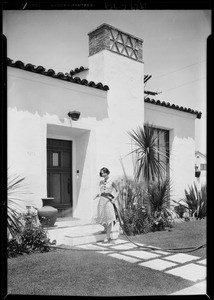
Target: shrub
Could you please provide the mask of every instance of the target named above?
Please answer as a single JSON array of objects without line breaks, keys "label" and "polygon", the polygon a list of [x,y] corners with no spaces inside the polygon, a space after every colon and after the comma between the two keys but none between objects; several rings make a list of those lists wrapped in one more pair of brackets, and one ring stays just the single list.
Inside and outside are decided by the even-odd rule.
[{"label": "shrub", "polygon": [[52,221],[50,220],[52,219],[43,216],[39,216],[39,218],[41,225],[45,227],[49,227]]},{"label": "shrub", "polygon": [[7,190],[8,194],[7,211],[7,229],[8,233],[7,238],[7,243],[8,257],[13,257],[25,253],[30,253],[35,251],[44,252],[52,250],[50,246],[56,243],[55,241],[51,242],[47,236],[47,233],[42,225],[38,221],[37,213],[30,211],[27,206],[28,212],[23,214],[23,207],[26,206],[27,197],[30,193],[24,177],[10,172],[8,168],[8,183]]},{"label": "shrub", "polygon": [[24,253],[29,253],[29,251],[26,247],[25,244],[18,242],[17,239],[13,238],[12,239],[7,241],[7,256],[10,257],[16,257],[18,255],[22,255]]},{"label": "shrub", "polygon": [[[167,207],[168,199],[168,194],[170,186],[168,179],[161,183],[155,183],[151,184],[148,190],[145,188],[145,184],[139,181],[133,180],[126,177],[117,182],[117,186],[119,190],[119,203],[120,215],[123,222],[124,231],[128,235],[133,235],[150,232],[150,231],[163,230],[167,227],[171,227],[172,225],[169,219],[173,217],[173,212]],[[152,209],[151,213],[147,208],[149,202]]]},{"label": "shrub", "polygon": [[146,223],[148,223],[145,216],[143,203],[144,195],[144,185],[143,183],[124,176],[117,181],[116,182],[118,190],[119,190],[118,203],[120,214],[123,224],[124,231],[128,235],[133,235],[142,233],[146,231]]},{"label": "shrub", "polygon": [[146,194],[147,200],[150,204],[151,210],[151,215],[154,219],[153,230],[158,229],[156,230],[160,230],[160,228],[165,229],[165,227],[170,227],[172,226],[171,221],[176,215],[173,211],[173,210],[169,208],[169,197],[171,189],[170,179],[164,179],[166,180],[155,182],[153,182],[149,187]]},{"label": "shrub", "polygon": [[201,219],[206,217],[207,213],[207,190],[206,185],[202,186],[200,191],[198,190],[195,181],[194,183],[191,187],[190,185],[188,192],[185,188],[185,198],[181,200],[185,203],[191,217],[193,217],[197,219]]},{"label": "shrub", "polygon": [[8,195],[7,208],[7,223],[8,237],[16,238],[16,236],[20,234],[23,228],[23,224],[20,220],[20,215],[22,211],[22,207],[26,204],[24,198],[28,193],[27,185],[25,181],[25,177],[11,173],[9,168],[8,170],[7,195]]},{"label": "shrub", "polygon": [[136,207],[136,209],[134,209],[130,208],[121,210],[120,215],[122,219],[123,223],[123,227],[126,234],[129,235],[134,235],[144,233],[151,231],[152,225],[152,221],[151,219],[142,207]]},{"label": "shrub", "polygon": [[38,224],[36,220],[36,214],[32,214],[28,213],[22,215],[20,219],[23,225],[21,232],[17,234],[16,238],[8,239],[7,243],[8,257],[14,257],[18,255],[22,255],[23,253],[42,252],[47,252],[51,250],[51,245],[52,245],[56,244],[56,240],[51,242],[47,235],[47,233],[42,225]]},{"label": "shrub", "polygon": [[118,202],[119,208],[122,209],[127,209],[127,208],[131,209],[135,209],[137,204],[137,206],[142,206],[144,202],[144,196],[145,192],[144,191],[145,185],[143,182],[134,180],[134,179],[125,176],[116,181],[116,184],[119,191]]},{"label": "shrub", "polygon": [[36,219],[36,215],[34,213],[33,215],[29,214],[25,214],[24,217],[25,222],[25,226],[23,231],[21,235],[22,242],[28,247],[30,247],[32,251],[38,250],[40,252],[46,252],[50,250],[50,245],[55,244],[55,242],[51,243],[47,235],[47,231],[44,229],[43,225],[37,225]]},{"label": "shrub", "polygon": [[174,209],[176,213],[177,213],[180,218],[182,218],[184,213],[186,212],[186,208],[182,205],[180,204],[176,206],[175,205]]}]

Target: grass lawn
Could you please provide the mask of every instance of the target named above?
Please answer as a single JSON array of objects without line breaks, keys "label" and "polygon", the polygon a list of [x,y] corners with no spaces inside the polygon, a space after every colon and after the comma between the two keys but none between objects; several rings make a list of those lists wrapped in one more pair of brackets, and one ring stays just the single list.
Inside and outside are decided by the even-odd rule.
[{"label": "grass lawn", "polygon": [[[174,223],[172,228],[168,230],[156,232],[152,232],[142,235],[132,236],[128,237],[136,243],[141,243],[167,249],[172,248],[193,247],[197,247],[201,245],[206,244],[206,220],[202,219],[203,220],[197,220],[186,222],[178,223]],[[197,256],[206,257],[206,248],[203,248],[190,253]],[[121,235],[125,240],[125,236]]]},{"label": "grass lawn", "polygon": [[[89,251],[56,250],[51,252],[26,255],[8,259],[8,294],[49,295],[92,296],[131,296],[154,295],[166,295],[187,287],[194,283],[165,273],[140,266],[135,263],[131,263],[115,258],[109,257],[105,254]],[[197,246],[206,242],[206,220],[181,223],[175,223],[171,231],[161,231],[138,236],[131,237],[134,241],[165,248],[170,247],[182,247]],[[189,254],[200,256],[205,258],[206,254],[206,249],[201,249]],[[126,239],[123,235],[119,238]]]}]

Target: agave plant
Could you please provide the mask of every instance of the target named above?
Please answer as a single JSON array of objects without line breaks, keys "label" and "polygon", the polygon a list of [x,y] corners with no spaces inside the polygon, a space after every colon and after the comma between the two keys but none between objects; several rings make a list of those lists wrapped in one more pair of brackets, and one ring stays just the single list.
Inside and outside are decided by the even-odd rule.
[{"label": "agave plant", "polygon": [[190,216],[194,217],[197,219],[201,219],[205,217],[207,213],[207,192],[206,185],[202,186],[200,191],[199,191],[195,182],[194,183],[192,186],[189,186],[189,190],[188,192],[185,188],[185,199],[183,199],[183,201],[186,205],[188,210],[189,210]]},{"label": "agave plant", "polygon": [[171,183],[169,178],[168,178],[161,181],[155,182],[152,183],[147,191],[146,196],[147,197],[151,207],[151,214],[154,216],[161,215],[166,218],[170,217],[173,218],[177,215],[169,207],[169,196],[171,189]]}]

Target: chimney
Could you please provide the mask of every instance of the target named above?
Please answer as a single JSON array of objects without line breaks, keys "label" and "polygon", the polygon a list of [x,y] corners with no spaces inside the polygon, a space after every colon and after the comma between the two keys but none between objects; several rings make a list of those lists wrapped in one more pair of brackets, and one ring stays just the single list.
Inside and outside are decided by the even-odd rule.
[{"label": "chimney", "polygon": [[98,27],[94,30],[88,33],[89,37],[89,57],[103,50],[108,50],[117,54],[142,63],[143,61],[143,53],[142,48],[143,40],[136,37],[132,35],[122,31],[110,25],[104,23]]}]

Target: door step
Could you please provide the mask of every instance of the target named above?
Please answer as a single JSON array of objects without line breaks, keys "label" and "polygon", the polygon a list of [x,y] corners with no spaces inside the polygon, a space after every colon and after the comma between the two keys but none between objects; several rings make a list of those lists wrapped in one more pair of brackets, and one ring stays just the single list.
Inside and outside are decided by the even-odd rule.
[{"label": "door step", "polygon": [[[94,243],[102,241],[106,238],[106,234],[102,232],[104,227],[98,224],[83,224],[85,223],[80,221],[78,222],[69,222],[71,223],[64,221],[66,222],[56,222],[55,226],[51,228],[47,228],[48,233],[48,237],[49,237],[51,241],[56,240],[56,245],[65,245],[74,246],[86,244],[90,243]],[[119,228],[119,223],[116,223],[112,230],[111,234],[111,238],[113,239],[117,239],[119,235],[120,227]]]}]

